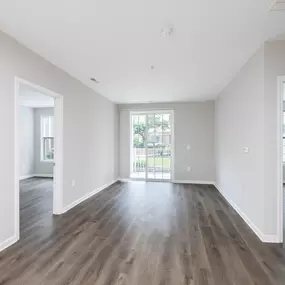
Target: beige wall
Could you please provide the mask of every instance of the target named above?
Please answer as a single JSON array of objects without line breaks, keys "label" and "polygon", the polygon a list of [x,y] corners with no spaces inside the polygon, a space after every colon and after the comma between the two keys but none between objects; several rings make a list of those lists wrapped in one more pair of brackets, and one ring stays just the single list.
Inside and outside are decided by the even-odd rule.
[{"label": "beige wall", "polygon": [[[214,143],[214,101],[210,101],[202,103],[178,103],[144,104],[125,104],[119,105],[120,113],[120,178],[129,178],[130,170],[130,111],[155,109],[153,110],[166,109],[174,110],[174,116],[175,162],[174,166],[175,180],[208,181],[210,182],[215,181]],[[187,148],[187,143],[192,147],[188,152]],[[191,172],[187,171],[188,166],[191,166]]]},{"label": "beige wall", "polygon": [[[14,175],[15,164],[14,139],[15,101],[14,97],[15,87],[15,76],[22,78],[58,93],[64,95],[63,134],[63,160],[64,165],[63,176],[63,202],[65,206],[103,185],[112,181],[118,177],[117,147],[118,147],[117,131],[118,121],[117,106],[105,98],[97,94],[92,90],[31,51],[24,47],[8,36],[0,32],[0,94],[1,98],[0,111],[0,121],[1,137],[0,144],[2,164],[0,183],[1,194],[0,205],[0,244],[7,240],[15,235],[15,196],[14,192],[16,179]],[[75,188],[71,188],[71,182],[74,178],[76,182]]]},{"label": "beige wall", "polygon": [[[259,50],[246,64],[220,95],[216,102],[215,130],[216,144],[216,161],[217,185],[227,198],[236,205],[259,234],[269,241],[277,237],[277,232],[277,137],[277,76],[285,76],[285,41],[266,42]],[[245,146],[249,147],[249,153],[245,154],[242,150]]]}]

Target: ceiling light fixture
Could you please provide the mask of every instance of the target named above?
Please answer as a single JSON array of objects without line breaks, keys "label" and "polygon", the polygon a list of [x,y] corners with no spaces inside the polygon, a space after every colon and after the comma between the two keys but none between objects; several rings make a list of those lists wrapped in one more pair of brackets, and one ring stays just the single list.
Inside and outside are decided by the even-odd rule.
[{"label": "ceiling light fixture", "polygon": [[161,30],[161,36],[165,37],[169,37],[173,35],[174,29],[175,28],[171,25],[168,25],[164,26]]},{"label": "ceiling light fixture", "polygon": [[98,83],[100,82],[93,77],[91,77],[90,80],[96,83]]}]

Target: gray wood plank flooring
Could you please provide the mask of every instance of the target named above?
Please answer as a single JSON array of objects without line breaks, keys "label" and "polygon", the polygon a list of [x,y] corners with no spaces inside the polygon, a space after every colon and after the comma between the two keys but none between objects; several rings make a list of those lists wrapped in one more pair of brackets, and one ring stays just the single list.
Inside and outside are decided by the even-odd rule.
[{"label": "gray wood plank flooring", "polygon": [[118,182],[61,216],[52,216],[52,179],[29,179],[21,182],[20,202],[21,206],[21,237],[20,241],[0,254],[0,285],[44,285],[90,284],[101,285],[105,284],[128,285],[191,285],[285,285],[285,251],[281,245],[270,245],[261,243],[244,222],[213,186],[142,182],[124,183]]}]

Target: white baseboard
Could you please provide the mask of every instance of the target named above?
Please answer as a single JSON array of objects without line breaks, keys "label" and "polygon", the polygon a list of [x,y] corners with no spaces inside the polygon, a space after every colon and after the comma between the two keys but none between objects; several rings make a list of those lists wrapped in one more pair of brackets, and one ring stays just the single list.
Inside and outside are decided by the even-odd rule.
[{"label": "white baseboard", "polygon": [[195,180],[173,180],[172,183],[183,184],[200,184],[211,185],[215,185],[215,181],[211,181]]},{"label": "white baseboard", "polygon": [[34,177],[34,175],[32,174],[28,174],[30,175],[24,175],[20,177],[20,180],[22,180]]},{"label": "white baseboard", "polygon": [[116,179],[111,182],[104,185],[96,189],[91,192],[86,194],[82,197],[73,202],[68,205],[64,207],[63,206],[62,214],[68,211],[77,205],[88,199],[94,195],[105,189],[119,180],[120,179]]},{"label": "white baseboard", "polygon": [[[181,184],[200,184],[211,185],[215,185],[215,181],[211,181],[193,180],[169,180],[164,182],[167,182]],[[120,180],[122,182],[130,182],[145,181],[144,179],[140,179],[122,178],[117,179]],[[163,183],[163,180],[159,180],[157,181],[162,181]],[[153,180],[154,182],[157,180]],[[152,181],[151,179],[150,181]]]},{"label": "white baseboard", "polygon": [[4,250],[10,246],[18,241],[18,239],[16,235],[13,236],[0,243],[0,252]]},{"label": "white baseboard", "polygon": [[119,178],[118,180],[122,182],[130,182],[133,181],[129,178]]},{"label": "white baseboard", "polygon": [[20,177],[20,180],[22,180],[34,177],[44,177],[53,178],[54,175],[52,174],[43,174],[37,173],[39,174],[33,174],[25,175]]},{"label": "white baseboard", "polygon": [[52,174],[34,174],[33,177],[42,177],[53,178],[54,175]]},{"label": "white baseboard", "polygon": [[217,189],[222,195],[226,200],[235,210],[246,223],[251,229],[258,237],[262,242],[269,243],[278,243],[278,236],[276,235],[272,235],[264,234],[251,220],[229,197],[225,194],[217,184],[214,185]]}]

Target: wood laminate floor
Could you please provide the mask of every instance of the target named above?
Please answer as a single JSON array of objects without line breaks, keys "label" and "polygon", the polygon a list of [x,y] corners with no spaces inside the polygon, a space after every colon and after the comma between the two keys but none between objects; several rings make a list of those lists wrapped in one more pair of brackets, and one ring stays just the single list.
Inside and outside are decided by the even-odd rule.
[{"label": "wood laminate floor", "polygon": [[[10,248],[0,254],[0,285],[7,285],[40,285],[44,284],[57,285],[77,284],[112,285],[137,285],[197,285],[278,285],[285,284],[285,252],[280,245],[269,245],[261,243],[236,213],[225,201],[213,186],[172,184],[168,183],[117,183],[59,217],[52,216],[52,181],[47,179],[44,188],[21,192],[21,240]],[[31,180],[34,186],[36,181]],[[42,185],[43,181],[38,181]]]}]

